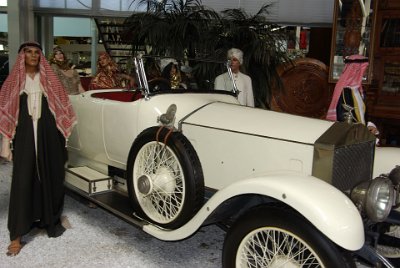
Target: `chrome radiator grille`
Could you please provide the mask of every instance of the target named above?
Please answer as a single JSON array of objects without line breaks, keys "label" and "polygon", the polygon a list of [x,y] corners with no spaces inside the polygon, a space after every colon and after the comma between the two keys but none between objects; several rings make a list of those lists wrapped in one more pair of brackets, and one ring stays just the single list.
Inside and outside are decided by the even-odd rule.
[{"label": "chrome radiator grille", "polygon": [[360,182],[371,178],[373,165],[373,150],[375,146],[373,142],[364,142],[364,143],[347,146],[339,147],[334,150],[333,164],[332,177],[332,185],[343,191],[351,189]]},{"label": "chrome radiator grille", "polygon": [[375,148],[375,138],[364,125],[358,124],[351,125],[341,122],[336,122],[317,140],[314,146],[313,175],[333,185],[342,191],[346,191],[351,189],[360,182],[371,179],[372,173]]}]

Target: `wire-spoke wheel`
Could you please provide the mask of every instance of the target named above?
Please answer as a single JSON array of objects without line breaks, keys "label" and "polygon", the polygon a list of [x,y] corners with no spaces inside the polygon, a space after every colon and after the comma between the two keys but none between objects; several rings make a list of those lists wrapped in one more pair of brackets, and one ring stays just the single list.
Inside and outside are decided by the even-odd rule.
[{"label": "wire-spoke wheel", "polygon": [[173,132],[169,132],[169,129],[160,129],[155,127],[147,130],[140,134],[134,143],[131,150],[128,162],[128,189],[131,200],[136,212],[147,219],[164,227],[172,228],[176,228],[187,222],[194,213],[199,209],[204,197],[204,183],[200,163],[194,150],[187,139],[181,133]]},{"label": "wire-spoke wheel", "polygon": [[250,268],[259,268],[263,267],[276,268],[281,267],[288,268],[347,267],[355,267],[354,262],[343,252],[327,238],[302,217],[296,213],[289,209],[265,206],[253,209],[238,219],[229,230],[224,243],[223,258],[223,267]]},{"label": "wire-spoke wheel", "polygon": [[236,267],[268,267],[273,268],[284,267],[288,268],[303,267],[324,267],[324,266],[318,256],[307,243],[295,235],[279,228],[263,227],[249,233],[242,241],[238,249],[238,254],[236,257]]},{"label": "wire-spoke wheel", "polygon": [[185,195],[185,182],[182,168],[175,154],[170,148],[159,142],[154,141],[146,144],[139,150],[133,169],[133,182],[135,186],[135,194],[141,207],[146,215],[152,220],[161,224],[166,224],[176,219],[181,212],[183,207]]}]

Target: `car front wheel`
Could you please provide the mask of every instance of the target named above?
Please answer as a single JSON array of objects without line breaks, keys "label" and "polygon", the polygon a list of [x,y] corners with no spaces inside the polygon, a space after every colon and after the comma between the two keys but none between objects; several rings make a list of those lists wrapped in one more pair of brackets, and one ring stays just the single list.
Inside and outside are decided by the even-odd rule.
[{"label": "car front wheel", "polygon": [[239,218],[237,222],[231,227],[224,242],[223,257],[223,268],[234,267],[240,268],[243,267],[268,267],[272,268],[279,267],[355,267],[350,258],[338,249],[335,245],[303,218],[296,213],[288,209],[273,207],[258,207]]},{"label": "car front wheel", "polygon": [[180,227],[188,221],[200,208],[204,199],[204,182],[202,170],[200,162],[194,149],[190,143],[182,133],[172,131],[168,128],[152,127],[142,132],[137,138],[132,146],[128,161],[127,178],[128,192],[133,206],[135,210],[140,216],[149,220],[163,227],[172,229]]}]

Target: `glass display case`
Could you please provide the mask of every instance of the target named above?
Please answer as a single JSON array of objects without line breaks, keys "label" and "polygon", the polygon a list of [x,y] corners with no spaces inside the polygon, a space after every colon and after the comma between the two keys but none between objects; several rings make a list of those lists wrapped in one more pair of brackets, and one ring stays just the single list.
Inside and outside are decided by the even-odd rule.
[{"label": "glass display case", "polygon": [[383,73],[382,86],[381,90],[386,93],[399,94],[400,96],[400,60],[398,61],[385,62],[383,68]]},{"label": "glass display case", "polygon": [[400,10],[386,10],[379,13],[377,21],[377,28],[379,31],[379,36],[377,36],[377,40],[376,51],[378,55],[386,55],[391,54],[395,55],[400,53]]},{"label": "glass display case", "polygon": [[[373,51],[374,28],[376,17],[376,11],[377,1],[373,0],[361,0],[357,1],[349,0],[335,0],[331,52],[329,82],[334,83],[338,80],[343,70],[345,57],[352,55],[363,55],[369,59],[369,65],[372,67]],[[370,83],[372,68],[369,68],[364,78],[364,83]]]},{"label": "glass display case", "polygon": [[379,12],[376,25],[377,29],[377,35],[375,47],[375,59],[377,68],[374,74],[374,78],[378,83],[378,93],[377,104],[397,104],[400,100],[400,10],[392,9],[387,9]]},{"label": "glass display case", "polygon": [[400,18],[383,18],[382,21],[380,37],[380,42],[379,47],[382,48],[391,48],[395,49],[395,48],[399,49],[400,47]]},{"label": "glass display case", "polygon": [[372,84],[367,88],[367,109],[369,116],[369,120],[373,121],[378,127],[380,131],[381,144],[388,146],[400,146],[400,1],[396,0],[379,1],[375,27],[374,54],[373,77]]}]

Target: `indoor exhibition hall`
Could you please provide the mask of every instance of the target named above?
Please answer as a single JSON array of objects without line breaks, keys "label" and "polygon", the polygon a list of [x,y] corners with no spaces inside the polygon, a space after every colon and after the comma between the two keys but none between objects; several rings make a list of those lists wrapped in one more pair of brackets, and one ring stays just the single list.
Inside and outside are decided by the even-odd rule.
[{"label": "indoor exhibition hall", "polygon": [[250,267],[395,268],[400,264],[400,0],[274,0],[251,1],[177,0],[0,0],[0,184],[0,267],[152,267],[235,268]]}]

